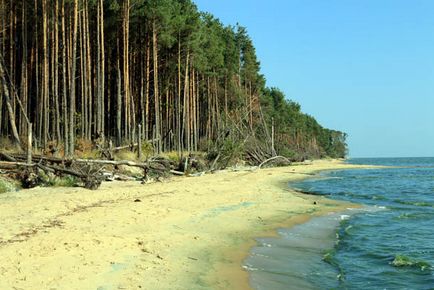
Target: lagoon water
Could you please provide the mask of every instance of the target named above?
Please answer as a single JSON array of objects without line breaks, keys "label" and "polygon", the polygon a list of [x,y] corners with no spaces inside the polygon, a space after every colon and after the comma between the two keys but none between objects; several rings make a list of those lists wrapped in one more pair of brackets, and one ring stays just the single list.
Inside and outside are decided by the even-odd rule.
[{"label": "lagoon water", "polygon": [[386,158],[384,159],[351,159],[349,163],[396,166],[393,168],[333,171],[320,173],[320,177],[289,185],[295,188],[336,199],[345,200],[365,205],[361,210],[354,210],[313,219],[308,223],[289,229],[278,229],[279,237],[258,239],[258,246],[252,249],[243,266],[249,270],[252,288],[269,290],[280,289],[434,289],[434,158]]}]

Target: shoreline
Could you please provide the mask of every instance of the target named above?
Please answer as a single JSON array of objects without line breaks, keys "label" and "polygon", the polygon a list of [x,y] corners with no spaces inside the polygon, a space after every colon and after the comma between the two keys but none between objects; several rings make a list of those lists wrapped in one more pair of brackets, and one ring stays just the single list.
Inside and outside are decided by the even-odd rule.
[{"label": "shoreline", "polygon": [[359,206],[318,196],[303,195],[290,190],[287,185],[289,181],[307,178],[318,171],[373,167],[347,164],[333,160],[320,160],[309,164],[258,170],[251,172],[226,172],[198,177],[179,177],[167,182],[142,185],[137,182],[122,182],[104,183],[99,190],[91,192],[80,188],[39,188],[0,195],[0,254],[4,262],[0,267],[0,288],[48,289],[52,288],[73,289],[210,289],[250,289],[248,272],[242,269],[242,263],[256,243],[255,237],[276,236],[276,228],[293,226],[304,222],[315,216]]},{"label": "shoreline", "polygon": [[[336,241],[336,230],[341,222],[343,216],[348,217],[356,213],[361,209],[351,209],[312,217],[307,221],[303,223],[295,225],[289,228],[281,228],[277,229],[278,236],[274,237],[258,238],[257,243],[250,251],[249,255],[243,264],[249,272],[251,287],[253,289],[286,289],[290,284],[292,288],[299,289],[321,289],[321,285],[315,285],[315,276],[320,282],[330,278],[334,281],[338,273],[335,273],[336,268],[330,264],[322,264],[324,253],[334,248]],[[329,289],[331,287],[323,287]]]}]

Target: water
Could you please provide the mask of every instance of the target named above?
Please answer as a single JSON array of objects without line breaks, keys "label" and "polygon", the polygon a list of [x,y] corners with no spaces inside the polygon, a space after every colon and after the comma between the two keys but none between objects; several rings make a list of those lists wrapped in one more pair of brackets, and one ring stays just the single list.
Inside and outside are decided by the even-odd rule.
[{"label": "water", "polygon": [[289,229],[279,229],[280,238],[258,239],[259,245],[253,249],[250,256],[245,262],[245,267],[250,270],[252,286],[257,289],[434,289],[434,158],[397,158],[395,159],[352,159],[349,163],[397,166],[397,168],[352,170],[337,171],[322,173],[320,177],[290,185],[303,190],[325,195],[333,199],[345,200],[366,205],[362,210],[317,218],[306,224]]}]

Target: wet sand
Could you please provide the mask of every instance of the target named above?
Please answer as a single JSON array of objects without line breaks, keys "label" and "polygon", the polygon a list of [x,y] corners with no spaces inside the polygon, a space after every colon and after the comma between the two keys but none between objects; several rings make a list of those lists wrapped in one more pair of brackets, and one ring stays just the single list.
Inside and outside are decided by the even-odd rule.
[{"label": "wet sand", "polygon": [[328,161],[315,161],[311,164],[250,171],[232,172],[228,171],[197,177],[181,177],[162,182],[144,185],[137,182],[119,182],[105,183],[96,191],[90,191],[80,188],[38,188],[0,195],[0,289],[236,289],[248,289],[248,273],[241,268],[242,262],[255,242],[254,237],[273,235],[277,227],[287,227],[307,221],[311,217],[356,206],[341,202],[329,200],[322,197],[305,195],[291,191],[287,187],[288,181],[310,177],[312,173],[323,170],[367,167]]}]

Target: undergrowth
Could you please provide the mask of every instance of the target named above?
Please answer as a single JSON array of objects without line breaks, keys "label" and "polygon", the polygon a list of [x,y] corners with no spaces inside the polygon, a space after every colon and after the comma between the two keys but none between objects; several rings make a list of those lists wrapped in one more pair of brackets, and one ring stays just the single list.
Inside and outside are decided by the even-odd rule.
[{"label": "undergrowth", "polygon": [[16,185],[12,182],[8,180],[1,177],[0,178],[0,194],[3,193],[15,191],[17,189]]}]

